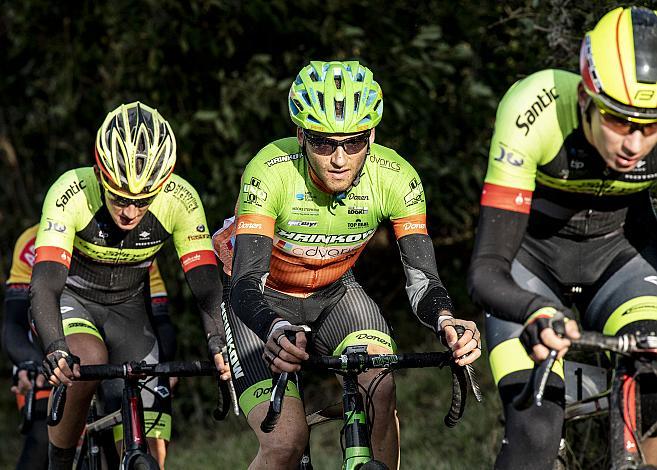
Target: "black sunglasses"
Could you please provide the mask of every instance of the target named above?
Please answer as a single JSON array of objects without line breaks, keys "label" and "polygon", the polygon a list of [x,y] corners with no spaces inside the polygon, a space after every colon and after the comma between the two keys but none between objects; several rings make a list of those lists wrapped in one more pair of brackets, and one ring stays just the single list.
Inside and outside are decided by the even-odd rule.
[{"label": "black sunglasses", "polygon": [[147,206],[151,204],[157,195],[157,194],[150,197],[138,199],[132,199],[117,195],[108,191],[106,191],[107,196],[112,204],[118,207],[124,208],[133,205],[138,208],[142,208]]},{"label": "black sunglasses", "polygon": [[365,133],[340,141],[324,137],[309,133],[304,130],[304,136],[306,140],[311,147],[314,153],[323,156],[327,156],[331,155],[336,151],[338,147],[342,147],[347,154],[352,155],[361,152],[369,143],[369,141],[371,130],[369,130]]}]

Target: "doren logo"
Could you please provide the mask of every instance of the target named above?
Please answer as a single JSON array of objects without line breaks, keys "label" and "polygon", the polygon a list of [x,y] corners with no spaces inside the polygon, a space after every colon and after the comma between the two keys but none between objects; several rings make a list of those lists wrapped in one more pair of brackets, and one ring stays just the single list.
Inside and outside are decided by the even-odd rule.
[{"label": "doren logo", "polygon": [[243,222],[239,222],[237,229],[262,229],[262,224],[258,223]]},{"label": "doren logo", "polygon": [[416,223],[406,222],[403,227],[405,231],[412,230],[422,230],[426,228],[426,224]]}]

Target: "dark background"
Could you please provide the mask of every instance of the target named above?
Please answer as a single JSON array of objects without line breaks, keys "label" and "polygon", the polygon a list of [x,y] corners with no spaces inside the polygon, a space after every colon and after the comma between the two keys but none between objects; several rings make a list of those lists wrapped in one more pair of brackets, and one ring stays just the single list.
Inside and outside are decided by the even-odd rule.
[{"label": "dark background", "polygon": [[[440,272],[462,316],[479,319],[480,315],[468,299],[464,287],[496,105],[510,84],[535,71],[553,66],[577,72],[579,47],[584,32],[617,2],[584,0],[498,2],[485,0],[476,2],[343,0],[221,0],[75,1],[26,0],[3,2],[0,8],[0,279],[5,281],[15,240],[26,227],[38,221],[43,197],[56,178],[68,168],[92,165],[95,134],[107,112],[123,102],[139,100],[157,108],[173,127],[179,150],[176,172],[191,182],[201,194],[210,227],[215,230],[232,211],[243,166],[258,150],[272,140],[295,133],[287,111],[287,92],[295,74],[311,60],[357,59],[372,69],[384,92],[384,117],[377,131],[377,142],[395,149],[415,166],[423,181],[428,205],[429,227],[437,251]],[[411,317],[403,287],[404,281],[394,240],[385,226],[358,263],[357,276],[391,319],[401,345],[413,345],[419,324]],[[160,261],[170,295],[181,357],[201,357],[205,348],[198,317],[173,249],[167,248]],[[9,368],[5,358],[0,369]]]}]

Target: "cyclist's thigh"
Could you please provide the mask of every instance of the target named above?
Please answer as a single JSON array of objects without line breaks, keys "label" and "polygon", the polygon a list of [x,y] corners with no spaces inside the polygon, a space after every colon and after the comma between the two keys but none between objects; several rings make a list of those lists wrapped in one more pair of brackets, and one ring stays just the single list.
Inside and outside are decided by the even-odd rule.
[{"label": "cyclist's thigh", "polygon": [[396,351],[396,346],[391,336],[391,330],[375,302],[368,296],[349,270],[340,280],[346,287],[346,291],[335,305],[313,326],[315,331],[314,340],[314,347],[319,354],[339,355],[349,345],[366,345],[376,353]]},{"label": "cyclist's thigh", "polygon": [[[224,292],[224,300],[222,304],[222,316],[226,335],[228,351],[234,385],[239,399],[239,406],[247,418],[252,410],[261,403],[270,401],[272,382],[272,373],[262,357],[264,350],[264,342],[238,318],[229,306],[227,299],[227,292]],[[289,383],[285,396],[300,398],[297,386],[293,378]]]},{"label": "cyclist's thigh", "polygon": [[654,246],[650,245],[625,264],[608,278],[600,287],[589,304],[582,319],[584,329],[593,329],[611,335],[622,333],[632,323],[631,329],[641,329],[654,330],[657,320],[657,253]]},{"label": "cyclist's thigh", "polygon": [[[489,352],[489,361],[495,382],[499,386],[502,379],[516,372],[529,370],[533,369],[533,362],[524,349],[518,338],[523,328],[522,324],[500,319],[486,312],[485,318],[486,334],[486,341]],[[558,305],[563,305],[558,296],[541,277],[550,275],[545,272],[540,276],[530,271],[517,260],[513,260],[511,273],[514,280],[521,288],[538,294],[552,300]],[[552,370],[563,378],[563,367],[560,360]],[[528,374],[514,374],[517,380],[524,383]],[[512,378],[508,377],[506,383]]]},{"label": "cyclist's thigh", "polygon": [[107,358],[107,352],[101,332],[102,314],[97,304],[81,297],[66,288],[61,296],[60,303],[64,333],[67,338],[67,342],[73,353],[80,357],[82,364],[93,364],[104,363]]},{"label": "cyclist's thigh", "polygon": [[[105,306],[108,312],[103,327],[103,333],[108,349],[110,363],[119,364],[128,361],[144,361],[148,363],[155,363],[159,361],[159,349],[156,336],[148,314],[147,305],[141,294],[119,304]],[[144,408],[145,428],[149,437],[169,439],[171,432],[171,413],[170,394],[167,378],[150,378],[140,382],[144,385],[141,395]],[[123,384],[123,379],[103,380],[99,394],[101,398],[103,413],[110,413],[120,408],[121,404]],[[118,425],[115,429],[115,437],[122,435],[122,428]]]}]

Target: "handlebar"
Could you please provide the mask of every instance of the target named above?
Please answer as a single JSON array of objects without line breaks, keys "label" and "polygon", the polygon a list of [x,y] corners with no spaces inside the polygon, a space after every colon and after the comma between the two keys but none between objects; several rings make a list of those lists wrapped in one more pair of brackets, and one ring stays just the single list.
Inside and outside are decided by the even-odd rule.
[{"label": "handlebar", "polygon": [[[613,352],[624,356],[643,355],[649,354],[657,356],[657,336],[640,334],[626,334],[618,336],[611,336],[596,332],[582,331],[579,339],[571,339],[571,348],[577,350],[598,352],[603,351]],[[534,403],[538,406],[542,406],[542,401],[550,372],[556,360],[557,352],[554,350],[550,350],[548,358],[540,363],[535,364],[529,379],[522,390],[513,401],[513,406],[518,410],[525,410]]]},{"label": "handlebar", "polygon": [[[170,377],[217,376],[220,393],[216,408],[213,412],[213,417],[218,420],[225,419],[230,407],[230,396],[227,382],[219,379],[219,375],[214,364],[209,361],[200,361],[175,361],[151,364],[133,361],[118,365],[114,364],[92,365],[80,366],[80,376],[73,380],[78,381],[88,381],[118,378],[138,380],[147,377]],[[52,405],[48,417],[48,426],[55,426],[61,421],[66,400],[66,385],[60,384],[54,390],[52,396]]]},{"label": "handlebar", "polygon": [[[368,354],[364,352],[352,352],[343,354],[339,356],[310,356],[308,360],[302,362],[302,367],[314,370],[330,371],[340,375],[359,374],[371,369],[388,369],[393,370],[413,368],[435,367],[442,368],[449,365],[452,372],[453,385],[452,390],[452,399],[449,411],[443,420],[448,427],[453,427],[463,415],[465,407],[468,388],[472,388],[477,401],[481,401],[481,394],[475,381],[473,369],[468,366],[464,368],[454,364],[451,351],[439,352],[387,354]],[[273,430],[280,416],[285,391],[290,374],[284,373],[274,377],[274,385],[267,415],[261,424],[261,430],[267,433]]]}]

